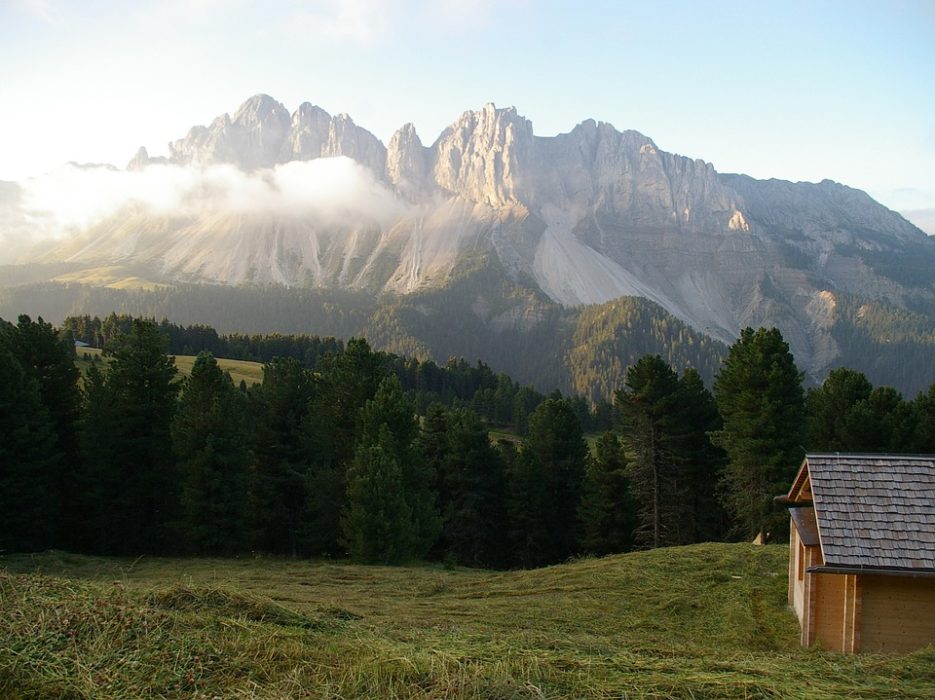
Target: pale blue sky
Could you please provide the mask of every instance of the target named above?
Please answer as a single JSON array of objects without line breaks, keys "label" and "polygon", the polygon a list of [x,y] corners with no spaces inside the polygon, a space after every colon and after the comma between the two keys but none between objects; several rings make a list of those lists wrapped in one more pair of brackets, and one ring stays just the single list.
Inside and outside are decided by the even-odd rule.
[{"label": "pale blue sky", "polygon": [[619,2],[534,0],[177,0],[0,0],[0,179],[15,179],[44,172],[64,161],[107,161],[123,166],[141,144],[157,155],[195,123],[206,123],[259,91],[271,94],[292,110],[306,100],[334,113],[345,112],[385,141],[403,122],[412,121],[426,144],[462,112],[493,100],[498,106],[515,105],[541,136],[563,132],[590,117],[644,132],[663,149],[711,161],[719,171],[796,180],[832,179],[865,189],[890,207],[904,211],[931,209],[926,227],[935,233],[935,1],[843,2]]}]

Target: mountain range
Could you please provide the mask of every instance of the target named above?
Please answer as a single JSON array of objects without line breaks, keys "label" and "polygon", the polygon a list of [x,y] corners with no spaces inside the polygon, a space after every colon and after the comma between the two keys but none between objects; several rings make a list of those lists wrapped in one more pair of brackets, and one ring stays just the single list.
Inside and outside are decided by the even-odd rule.
[{"label": "mountain range", "polygon": [[[344,114],[332,115],[307,102],[291,113],[272,97],[257,94],[238,108],[170,143],[167,157],[150,157],[142,147],[126,167],[125,177],[163,171],[200,173],[182,198],[200,205],[161,209],[128,199],[119,209],[32,248],[3,270],[8,297],[17,284],[51,281],[117,287],[192,285],[266,287],[359,293],[432,315],[458,291],[457,308],[492,334],[530,332],[551,312],[589,316],[588,308],[624,297],[642,297],[698,335],[730,344],[745,326],[776,325],[790,344],[800,367],[818,382],[831,367],[846,364],[866,371],[871,378],[913,392],[935,381],[935,240],[863,192],[834,182],[797,183],[718,173],[710,163],[664,152],[647,136],[590,119],[555,137],[535,136],[531,122],[515,111],[490,105],[463,114],[426,147],[410,123],[400,128],[386,144]],[[0,208],[15,209],[20,185],[6,182],[0,189]],[[578,343],[569,330],[562,352],[571,358]],[[315,191],[303,189],[306,175],[315,181]],[[439,348],[426,344],[425,354],[438,354]],[[240,177],[235,188],[222,177]]]}]

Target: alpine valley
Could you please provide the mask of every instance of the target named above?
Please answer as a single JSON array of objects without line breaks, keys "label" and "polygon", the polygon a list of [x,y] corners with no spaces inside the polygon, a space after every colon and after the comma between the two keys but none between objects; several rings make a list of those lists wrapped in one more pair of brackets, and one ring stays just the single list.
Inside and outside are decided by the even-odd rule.
[{"label": "alpine valley", "polygon": [[[108,166],[70,166],[73,171],[121,183],[127,193],[112,210],[83,222],[65,224],[25,247],[20,244],[39,223],[34,183],[0,183],[0,236],[9,263],[0,268],[0,317],[26,312],[58,322],[67,314],[125,312],[214,325],[220,331],[302,332],[343,337],[364,334],[377,348],[442,361],[453,355],[478,360],[546,390],[558,388],[599,398],[619,387],[628,364],[647,352],[660,354],[677,369],[692,364],[710,381],[726,348],[745,326],[776,325],[792,347],[798,366],[814,382],[841,364],[863,371],[874,384],[889,384],[912,396],[935,381],[935,240],[864,193],[834,182],[797,183],[718,173],[710,163],[664,152],[649,137],[589,119],[557,137],[534,136],[532,124],[511,108],[466,112],[426,147],[410,123],[400,128],[386,145],[345,114],[333,116],[307,102],[292,113],[270,96],[259,95],[169,145],[168,157],[151,157],[142,148],[122,172]],[[167,205],[140,193],[146,182],[172,183],[173,198]]]}]

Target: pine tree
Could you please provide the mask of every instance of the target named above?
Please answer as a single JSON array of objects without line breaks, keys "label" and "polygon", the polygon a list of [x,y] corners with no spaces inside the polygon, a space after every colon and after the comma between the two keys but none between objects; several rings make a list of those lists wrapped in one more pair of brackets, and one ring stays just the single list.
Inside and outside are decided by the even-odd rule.
[{"label": "pine tree", "polygon": [[255,476],[254,529],[256,546],[263,551],[296,556],[299,552],[307,525],[309,496],[307,492],[312,456],[304,433],[311,403],[316,395],[316,384],[312,375],[294,358],[275,358],[263,367],[263,383],[250,392],[252,417],[254,424],[254,457]]},{"label": "pine tree", "polygon": [[442,518],[442,531],[435,549],[438,556],[450,556],[460,563],[471,566],[495,567],[504,565],[506,556],[504,532],[506,524],[503,465],[498,452],[492,447],[487,430],[477,414],[467,409],[456,409],[449,414],[436,404],[431,408],[425,420],[419,442],[420,452],[436,476],[438,503]]},{"label": "pine tree", "polygon": [[913,451],[921,453],[935,453],[935,383],[929,387],[928,392],[920,393],[913,403],[912,408],[915,415],[914,426],[914,432],[911,444]]},{"label": "pine tree", "polygon": [[9,348],[4,338],[0,336],[0,458],[0,552],[19,551],[37,551],[54,545],[57,534],[56,470],[60,455],[56,448],[55,424],[41,400],[38,382],[26,372]]},{"label": "pine tree", "polygon": [[583,551],[600,556],[629,551],[633,545],[633,534],[637,524],[635,505],[630,493],[629,480],[626,474],[626,461],[621,443],[613,432],[605,432],[597,441],[594,457],[588,463],[579,510],[582,534],[581,545]]},{"label": "pine tree", "polygon": [[809,391],[806,398],[807,420],[807,437],[806,446],[811,451],[856,451],[856,446],[851,444],[851,438],[848,434],[848,418],[855,405],[868,399],[873,389],[871,384],[862,373],[846,368],[838,368],[830,372],[820,387]]},{"label": "pine tree", "polygon": [[213,355],[203,352],[197,356],[190,376],[183,384],[179,405],[172,424],[172,435],[181,481],[182,537],[191,550],[200,554],[231,554],[246,551],[249,546],[249,491],[251,484],[249,464],[249,437],[245,398],[234,386],[229,375],[221,371]]},{"label": "pine tree", "polygon": [[314,554],[340,555],[344,551],[341,519],[347,504],[348,472],[360,439],[362,408],[374,396],[380,383],[387,374],[386,356],[373,352],[365,340],[353,338],[342,352],[327,355],[320,363],[318,388],[303,424],[304,448],[311,461],[306,480],[308,514],[303,536],[307,549]]},{"label": "pine tree", "polygon": [[726,461],[726,456],[723,450],[713,444],[710,436],[722,428],[722,422],[713,395],[704,385],[700,374],[694,368],[686,368],[679,380],[680,421],[684,427],[678,447],[683,459],[682,471],[687,484],[688,496],[680,530],[683,535],[681,542],[685,544],[704,541],[720,541],[729,533],[729,517],[717,496],[717,489]]},{"label": "pine tree", "polygon": [[562,399],[550,398],[541,403],[529,418],[528,434],[510,475],[511,529],[518,560],[525,566],[538,566],[562,561],[578,551],[578,524],[577,513],[588,451],[579,423],[572,408]]},{"label": "pine tree", "polygon": [[713,436],[714,442],[726,452],[728,459],[720,484],[725,505],[734,517],[740,534],[751,538],[760,533],[767,538],[781,538],[788,525],[788,514],[773,507],[771,498],[786,491],[802,460],[805,417],[802,378],[787,345],[778,329],[758,329],[746,328],[730,350],[715,383],[715,396],[724,427]]},{"label": "pine tree", "polygon": [[84,423],[84,465],[76,480],[99,499],[93,504],[94,540],[90,545],[102,553],[131,554],[169,551],[174,545],[172,528],[178,513],[178,483],[172,452],[170,426],[176,405],[178,387],[174,380],[177,371],[173,359],[165,354],[166,340],[155,323],[138,319],[131,322],[128,333],[114,337],[104,352],[111,360],[105,376],[93,375],[88,378],[88,408]]},{"label": "pine tree", "polygon": [[375,442],[363,445],[359,448],[348,474],[348,501],[342,520],[343,542],[352,558],[357,562],[390,564],[404,562],[415,557],[419,548],[420,535],[417,531],[411,510],[406,499],[403,471],[393,454],[395,441],[385,424],[381,429]]},{"label": "pine tree", "polygon": [[81,400],[78,384],[79,372],[75,364],[75,351],[73,342],[68,334],[62,335],[40,317],[35,322],[25,315],[21,315],[11,334],[11,349],[24,369],[37,383],[40,399],[53,423],[57,458],[47,480],[47,496],[52,510],[47,516],[54,521],[58,535],[55,539],[59,544],[76,545],[72,535],[82,516],[76,509],[72,495],[75,491],[74,476],[79,458],[77,431]]},{"label": "pine tree", "polygon": [[683,405],[678,376],[659,355],[641,357],[627,372],[624,389],[618,392],[617,400],[624,426],[623,439],[631,460],[628,472],[639,515],[639,525],[635,535],[637,544],[647,547],[657,547],[684,543],[684,536],[681,531],[688,502],[689,482],[685,467],[685,456],[682,441],[687,428],[682,413]]},{"label": "pine tree", "polygon": [[412,404],[403,394],[399,380],[394,374],[382,381],[372,400],[367,401],[361,412],[361,429],[358,449],[378,444],[394,460],[401,470],[403,481],[403,493],[411,514],[414,537],[410,555],[414,558],[423,558],[435,542],[440,532],[441,521],[436,508],[435,476],[416,447],[415,442],[418,432],[418,425]]}]

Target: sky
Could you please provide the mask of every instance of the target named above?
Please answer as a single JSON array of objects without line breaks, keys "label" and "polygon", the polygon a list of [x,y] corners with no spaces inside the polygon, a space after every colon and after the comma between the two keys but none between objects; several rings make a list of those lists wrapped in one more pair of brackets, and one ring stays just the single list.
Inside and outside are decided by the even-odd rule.
[{"label": "sky", "polygon": [[293,109],[306,100],[332,113],[345,112],[385,142],[401,124],[412,122],[426,144],[463,112],[489,103],[516,107],[543,137],[567,131],[588,117],[645,133],[662,149],[711,162],[717,170],[798,181],[830,179],[864,190],[935,235],[935,0],[761,1],[355,0],[0,0],[0,180],[17,180],[45,173],[68,161],[113,163],[122,168],[142,144],[154,155],[166,154],[166,144],[263,91]]}]

